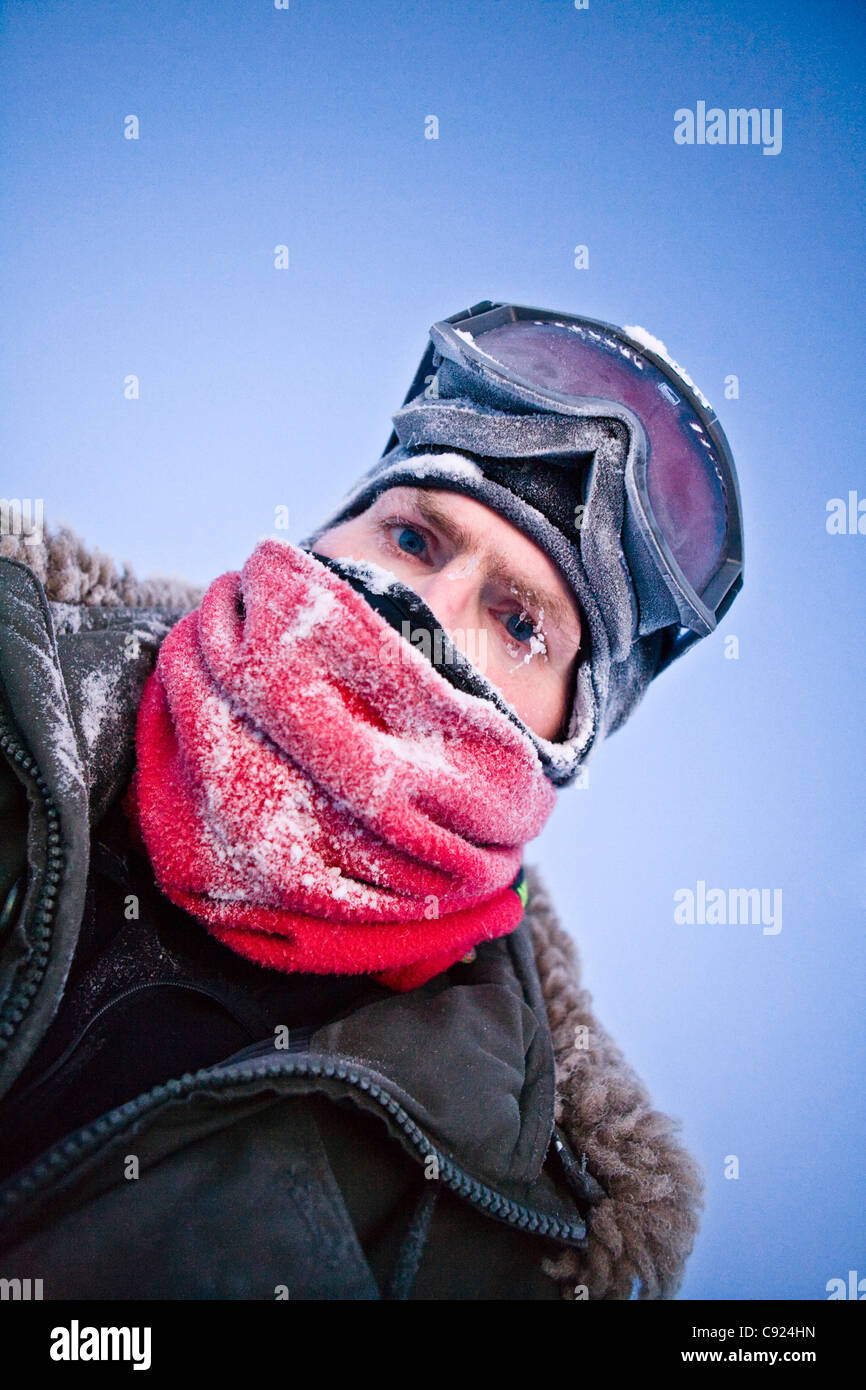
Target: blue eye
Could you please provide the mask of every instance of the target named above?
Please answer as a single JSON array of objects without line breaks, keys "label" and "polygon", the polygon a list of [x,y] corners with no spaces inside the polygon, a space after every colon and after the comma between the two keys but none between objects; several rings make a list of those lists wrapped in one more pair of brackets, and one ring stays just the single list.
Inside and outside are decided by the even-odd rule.
[{"label": "blue eye", "polygon": [[521,642],[529,641],[535,630],[535,626],[532,620],[523,614],[512,613],[506,621],[506,627],[512,637]]},{"label": "blue eye", "polygon": [[426,543],[423,536],[413,528],[408,526],[403,526],[400,530],[397,542],[400,548],[413,555],[422,554]]}]

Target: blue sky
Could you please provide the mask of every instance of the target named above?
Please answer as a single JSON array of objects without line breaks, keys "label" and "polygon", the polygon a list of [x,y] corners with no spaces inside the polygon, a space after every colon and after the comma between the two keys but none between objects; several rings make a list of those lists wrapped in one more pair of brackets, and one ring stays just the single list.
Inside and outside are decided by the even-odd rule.
[{"label": "blue sky", "polygon": [[[642,325],[663,340],[717,408],[737,461],[746,520],[746,585],[722,629],[659,678],[628,726],[599,751],[587,790],[569,790],[531,850],[580,949],[598,1013],[707,1171],[707,1212],[681,1295],[693,1298],[824,1298],[827,1280],[866,1266],[862,1193],[866,845],[862,836],[865,535],[828,535],[827,501],[866,493],[860,388],[863,311],[863,7],[621,0],[576,10],[569,0],[493,0],[425,6],[349,0],[139,5],[33,0],[0,4],[0,175],[7,194],[0,229],[3,496],[44,498],[45,515],[143,573],[172,571],[201,582],[240,565],[284,504],[293,540],[305,535],[381,452],[433,322],[485,297]],[[783,927],[676,925],[672,895],[696,885],[782,889]],[[677,145],[674,111],[706,106],[782,109],[782,150],[774,156],[753,145]],[[740,1177],[723,1178],[726,1156],[739,1156]],[[289,246],[289,269],[273,268],[278,244]],[[725,634],[739,638],[739,658],[725,659]],[[126,116],[138,116],[139,139],[124,139]],[[574,246],[588,246],[588,268],[574,268]],[[439,139],[424,139],[427,116],[438,116]],[[128,375],[139,377],[139,399],[123,396]]]}]

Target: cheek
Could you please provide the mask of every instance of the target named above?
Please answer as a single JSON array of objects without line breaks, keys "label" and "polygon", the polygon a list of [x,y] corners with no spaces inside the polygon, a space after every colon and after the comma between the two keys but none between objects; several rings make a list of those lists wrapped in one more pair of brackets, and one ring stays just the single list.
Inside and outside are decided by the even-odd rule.
[{"label": "cheek", "polygon": [[330,558],[334,558],[354,547],[359,554],[364,545],[364,529],[358,517],[330,528],[321,535],[315,543],[314,550]]},{"label": "cheek", "polygon": [[487,646],[494,653],[488,662],[484,674],[514,708],[525,724],[542,738],[554,738],[564,719],[567,694],[561,675],[535,659],[520,665],[520,656],[511,657],[503,647],[496,653],[490,637]]},{"label": "cheek", "polygon": [[340,539],[348,532],[351,533],[353,522],[339,524],[330,528],[321,534],[316,542],[317,548],[329,548],[333,545],[339,543]]}]

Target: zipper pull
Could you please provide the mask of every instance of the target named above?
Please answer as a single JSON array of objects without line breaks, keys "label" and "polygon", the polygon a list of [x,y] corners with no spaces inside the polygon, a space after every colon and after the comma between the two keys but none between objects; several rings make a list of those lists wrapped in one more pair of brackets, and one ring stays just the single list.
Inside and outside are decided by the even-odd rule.
[{"label": "zipper pull", "polygon": [[579,1165],[560,1126],[554,1126],[553,1139],[554,1149],[560,1163],[564,1177],[575,1195],[583,1204],[590,1206],[595,1205],[607,1195],[606,1191],[589,1171],[587,1166],[588,1160],[585,1151],[581,1155],[581,1160]]}]

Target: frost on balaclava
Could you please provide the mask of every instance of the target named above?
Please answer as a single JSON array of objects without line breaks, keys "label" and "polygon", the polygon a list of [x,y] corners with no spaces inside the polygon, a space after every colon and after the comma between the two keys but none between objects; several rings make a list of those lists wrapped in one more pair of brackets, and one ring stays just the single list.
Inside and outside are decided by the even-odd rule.
[{"label": "frost on balaclava", "polygon": [[[535,744],[547,776],[556,787],[572,783],[597,743],[624,723],[657,672],[663,634],[662,630],[635,639],[635,609],[632,588],[621,545],[624,498],[622,476],[614,470],[596,466],[586,494],[587,471],[533,456],[540,444],[532,436],[536,417],[491,410],[470,402],[459,402],[461,438],[469,447],[459,449],[415,441],[426,431],[417,424],[425,403],[417,399],[393,417],[400,441],[375,464],[301,547],[313,551],[323,532],[365,511],[383,491],[398,485],[453,490],[490,507],[532,539],[560,569],[580,604],[584,628],[569,719],[562,740],[545,740],[528,728],[498,690],[444,641],[443,674],[503,708]],[[347,578],[355,577],[362,591],[411,603],[412,591],[374,566],[345,560],[334,566]],[[473,417],[483,414],[488,449],[491,413],[501,416],[511,458],[496,458],[471,451]],[[617,433],[624,428],[618,420],[598,419],[583,424],[590,456],[599,458],[622,442]]]}]

